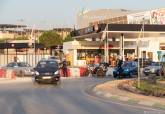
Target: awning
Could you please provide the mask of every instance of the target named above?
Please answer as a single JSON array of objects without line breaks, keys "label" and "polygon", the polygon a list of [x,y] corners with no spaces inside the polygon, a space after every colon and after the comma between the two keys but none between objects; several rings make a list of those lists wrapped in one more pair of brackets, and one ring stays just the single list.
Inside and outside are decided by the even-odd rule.
[{"label": "awning", "polygon": [[[139,32],[140,33],[143,26],[143,24],[108,24],[108,29],[107,31],[109,36],[112,37],[120,37],[122,33],[123,34],[128,38],[137,38],[139,36]],[[96,30],[94,26],[93,26],[85,28],[78,30],[73,31],[72,34],[73,38],[77,39],[88,38],[99,38],[101,37],[103,32],[105,31],[106,25],[107,24],[100,24]],[[151,24],[149,25],[145,24],[144,26],[144,30],[143,32],[145,36],[159,36],[160,34],[163,35],[165,34],[165,25],[151,25]]]}]

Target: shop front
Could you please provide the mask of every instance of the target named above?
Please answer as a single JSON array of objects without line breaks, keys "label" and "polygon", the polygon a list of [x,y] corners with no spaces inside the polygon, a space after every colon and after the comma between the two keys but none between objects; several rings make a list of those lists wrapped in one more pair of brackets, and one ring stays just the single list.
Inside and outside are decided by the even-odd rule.
[{"label": "shop front", "polygon": [[[101,61],[108,62],[113,66],[114,62],[118,56],[122,56],[123,60],[127,59],[146,58],[152,59],[154,61],[158,61],[158,56],[157,51],[160,50],[160,43],[164,42],[165,32],[165,25],[160,25],[140,24],[104,24],[98,26],[97,30],[96,31],[93,26],[93,30],[91,26],[89,32],[89,28],[90,27],[75,31],[74,39],[78,42],[81,40],[86,41],[87,38],[92,40],[86,42],[89,42],[91,43],[87,43],[84,47],[82,43],[79,49],[78,47],[76,51],[78,55],[74,60],[75,61],[77,60],[75,59],[82,60],[82,59],[87,62],[86,63],[86,64],[90,62],[87,61],[94,61],[95,56],[100,55]],[[94,45],[94,42],[98,41],[98,45]],[[91,44],[93,44],[94,48],[91,48]],[[93,58],[89,60],[88,60],[89,58]]]},{"label": "shop front", "polygon": [[[66,56],[67,60],[72,64],[69,65],[74,66],[86,66],[88,64],[97,64],[103,62],[105,62],[104,49],[104,44],[100,41],[75,41],[77,40],[69,42],[64,43],[64,50],[63,50]],[[109,56],[108,54],[109,58],[108,63],[110,63],[110,65],[115,66],[116,64],[117,59],[120,54],[120,50],[119,43],[121,42],[115,41],[117,42],[109,41],[109,46],[108,50]],[[124,52],[125,58],[131,60],[135,57],[136,49],[136,44],[135,46],[132,42],[130,46],[130,42],[132,41],[125,41]]]}]

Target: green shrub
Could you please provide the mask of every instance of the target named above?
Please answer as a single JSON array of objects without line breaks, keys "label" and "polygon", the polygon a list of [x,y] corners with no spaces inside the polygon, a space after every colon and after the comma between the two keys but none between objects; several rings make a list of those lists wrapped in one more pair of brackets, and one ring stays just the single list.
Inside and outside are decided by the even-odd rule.
[{"label": "green shrub", "polygon": [[146,80],[142,80],[140,83],[140,87],[138,88],[137,80],[134,85],[134,86],[141,91],[146,95],[151,95],[159,97],[165,97],[165,88],[162,87],[158,85],[150,83]]}]

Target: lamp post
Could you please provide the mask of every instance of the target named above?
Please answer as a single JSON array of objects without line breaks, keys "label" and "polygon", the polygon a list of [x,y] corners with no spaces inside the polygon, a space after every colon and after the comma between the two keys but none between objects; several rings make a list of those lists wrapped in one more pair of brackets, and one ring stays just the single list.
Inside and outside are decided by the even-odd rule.
[{"label": "lamp post", "polygon": [[7,65],[8,63],[8,43],[6,38],[6,43],[7,55]]},{"label": "lamp post", "polygon": [[109,49],[108,36],[108,24],[106,24],[106,27],[103,34],[105,33],[104,44],[104,57],[105,55],[104,60],[105,58],[104,62],[108,63],[109,59]]},{"label": "lamp post", "polygon": [[36,64],[36,37],[32,37],[34,38],[34,49],[35,61],[35,66]]},{"label": "lamp post", "polygon": [[[139,36],[137,42],[137,50],[138,64],[138,88],[140,88],[140,82],[141,78],[140,65],[140,57],[139,59],[140,51],[140,47],[139,49],[140,45],[139,47],[140,42],[139,41],[141,36],[141,32],[143,32],[143,38],[144,36],[144,22],[143,22]],[[142,60],[143,62],[143,57]]]}]

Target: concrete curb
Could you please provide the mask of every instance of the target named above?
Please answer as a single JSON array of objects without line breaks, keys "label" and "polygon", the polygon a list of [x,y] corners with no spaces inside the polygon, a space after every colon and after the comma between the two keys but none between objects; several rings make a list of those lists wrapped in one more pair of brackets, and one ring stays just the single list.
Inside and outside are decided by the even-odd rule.
[{"label": "concrete curb", "polygon": [[[113,100],[125,102],[129,104],[135,104],[139,105],[148,106],[154,108],[158,108],[164,110],[165,110],[165,104],[159,102],[147,101],[146,101],[143,99],[138,98],[136,99],[125,96],[121,96],[116,93],[117,94],[111,93],[111,91],[108,92],[97,88],[97,86],[100,86],[99,85],[95,86],[92,90],[92,93],[95,93],[93,94],[99,97],[108,99]],[[109,81],[108,83],[110,83]]]}]

